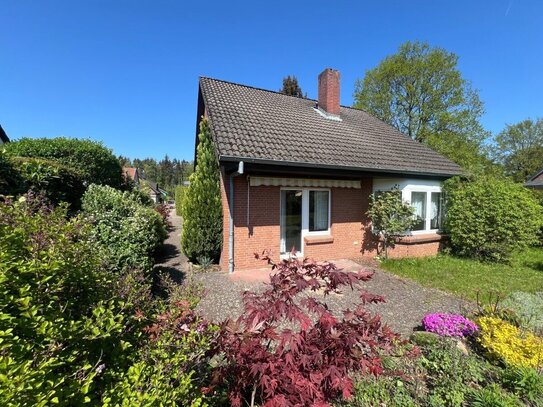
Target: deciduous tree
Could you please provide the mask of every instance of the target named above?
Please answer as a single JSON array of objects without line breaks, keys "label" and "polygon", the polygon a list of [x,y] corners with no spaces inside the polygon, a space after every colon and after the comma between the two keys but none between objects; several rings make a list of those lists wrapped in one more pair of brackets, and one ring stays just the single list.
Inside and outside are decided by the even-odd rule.
[{"label": "deciduous tree", "polygon": [[488,137],[488,133],[480,126],[479,119],[484,112],[483,104],[479,98],[478,93],[462,75],[458,68],[458,56],[441,48],[431,48],[428,43],[414,42],[407,42],[401,45],[397,53],[387,57],[375,68],[367,71],[364,78],[357,81],[354,95],[355,101],[354,106],[365,110],[395,127],[403,133],[418,141],[426,143],[460,165],[474,171],[489,164],[482,149],[482,142]]}]

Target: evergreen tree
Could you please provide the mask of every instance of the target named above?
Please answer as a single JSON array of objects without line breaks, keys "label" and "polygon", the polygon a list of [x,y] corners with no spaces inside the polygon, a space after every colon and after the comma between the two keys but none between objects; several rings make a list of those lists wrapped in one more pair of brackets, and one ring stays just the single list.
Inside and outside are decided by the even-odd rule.
[{"label": "evergreen tree", "polygon": [[286,95],[300,97],[300,98],[304,97],[303,94],[302,90],[298,83],[296,76],[291,76],[289,75],[283,79],[283,86],[280,92]]},{"label": "evergreen tree", "polygon": [[203,118],[200,124],[199,139],[197,150],[197,165],[195,171],[190,177],[190,184],[184,194],[182,209],[183,227],[181,244],[184,252],[192,261],[207,257],[218,261],[222,243],[222,211],[220,190],[219,167],[215,154],[207,120]]}]

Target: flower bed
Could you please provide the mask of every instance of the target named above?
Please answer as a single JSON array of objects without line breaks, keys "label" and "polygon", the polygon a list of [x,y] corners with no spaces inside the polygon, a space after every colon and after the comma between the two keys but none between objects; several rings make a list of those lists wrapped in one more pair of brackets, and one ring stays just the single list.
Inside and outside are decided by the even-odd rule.
[{"label": "flower bed", "polygon": [[478,329],[477,325],[468,319],[460,315],[439,313],[432,314],[429,314],[424,317],[422,321],[423,326],[426,331],[435,333],[441,336],[458,337],[465,337],[473,335]]}]

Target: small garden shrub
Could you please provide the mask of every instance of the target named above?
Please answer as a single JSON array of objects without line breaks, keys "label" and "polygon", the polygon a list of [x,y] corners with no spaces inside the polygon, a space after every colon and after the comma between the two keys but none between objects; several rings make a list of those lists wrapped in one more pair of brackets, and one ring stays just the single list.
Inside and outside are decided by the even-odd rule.
[{"label": "small garden shrub", "polygon": [[83,174],[85,185],[96,184],[101,184],[119,188],[123,185],[122,169],[119,161],[111,150],[105,147],[100,143],[95,141],[79,139],[72,139],[60,137],[51,139],[45,138],[36,139],[24,138],[3,146],[8,154],[13,157],[39,158],[54,161],[69,167]]},{"label": "small garden shrub", "polygon": [[343,318],[337,319],[323,302],[302,293],[319,291],[324,296],[337,291],[341,286],[352,287],[371,278],[372,274],[367,272],[351,273],[340,271],[331,263],[319,264],[311,261],[292,258],[272,265],[275,273],[271,275],[269,288],[261,293],[247,291],[243,294],[244,312],[237,320],[227,320],[222,324],[219,338],[218,349],[224,356],[224,363],[218,366],[214,374],[219,379],[216,384],[227,385],[231,404],[236,407],[244,404],[269,406],[312,405],[324,406],[336,399],[349,399],[353,392],[353,381],[349,374],[358,372],[364,375],[380,375],[383,369],[381,356],[391,351],[399,337],[381,323],[379,316],[372,316],[362,304],[383,302],[383,298],[365,292],[361,293],[361,304],[355,309],[345,311]]},{"label": "small garden shrub", "polygon": [[523,405],[518,398],[512,395],[508,394],[495,383],[491,383],[490,385],[483,388],[471,390],[468,397],[469,405],[473,407],[522,407]]},{"label": "small garden shrub", "polygon": [[99,243],[103,253],[103,258],[111,269],[118,271],[134,268],[140,268],[149,272],[152,266],[152,255],[166,237],[166,230],[162,217],[151,207],[142,204],[140,196],[127,191],[123,192],[107,186],[91,185],[84,194],[82,206],[84,215],[93,222],[93,235]]},{"label": "small garden shrub", "polygon": [[520,292],[514,292],[501,302],[500,306],[506,309],[512,310],[518,317],[520,324],[524,327],[543,334],[543,292],[532,293]]},{"label": "small garden shrub", "polygon": [[422,325],[426,331],[435,333],[442,336],[467,337],[471,336],[478,331],[477,325],[468,319],[460,315],[450,314],[436,313],[434,314],[429,314],[424,317],[422,321]]},{"label": "small garden shrub", "polygon": [[155,211],[160,215],[164,224],[169,229],[172,225],[169,219],[170,215],[170,209],[168,204],[162,203],[154,206]]},{"label": "small garden shrub", "polygon": [[370,201],[367,213],[371,220],[374,233],[381,242],[382,248],[379,252],[384,258],[388,258],[388,248],[394,246],[396,240],[402,236],[415,224],[416,220],[414,216],[415,210],[409,203],[403,201],[401,192],[396,185],[391,191],[379,191],[374,194],[370,195]]},{"label": "small garden shrub", "polygon": [[543,208],[537,201],[532,192],[522,186],[506,179],[499,179],[488,177],[482,177],[469,180],[454,178],[445,182],[447,216],[445,222],[445,226],[450,238],[453,250],[458,254],[462,256],[494,261],[506,261],[514,250],[521,249],[537,243],[537,234],[543,223]]},{"label": "small garden shrub", "polygon": [[488,353],[491,358],[504,362],[508,365],[515,367],[524,367],[541,368],[543,365],[543,338],[539,337],[528,331],[524,331],[515,326],[510,323],[498,318],[490,316],[482,316],[476,321],[480,328],[480,333],[478,337],[479,343]]},{"label": "small garden shrub", "polygon": [[217,261],[221,250],[222,240],[222,208],[220,188],[220,178],[218,162],[215,153],[208,122],[204,117],[200,123],[199,140],[197,151],[197,164],[194,172],[190,177],[190,184],[183,193],[187,195],[183,199],[182,208],[183,226],[181,242],[183,251],[191,261],[196,261],[197,257],[205,256]]}]

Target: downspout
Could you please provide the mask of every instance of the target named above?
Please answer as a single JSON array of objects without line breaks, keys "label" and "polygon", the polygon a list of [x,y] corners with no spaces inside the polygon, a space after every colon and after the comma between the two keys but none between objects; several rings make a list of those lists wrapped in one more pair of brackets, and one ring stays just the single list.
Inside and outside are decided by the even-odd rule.
[{"label": "downspout", "polygon": [[229,273],[233,273],[234,269],[234,177],[235,177],[244,173],[244,162],[240,161],[238,165],[238,170],[229,176],[230,201],[229,206]]}]

